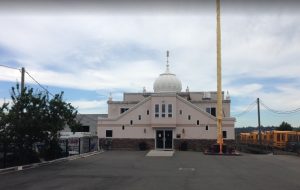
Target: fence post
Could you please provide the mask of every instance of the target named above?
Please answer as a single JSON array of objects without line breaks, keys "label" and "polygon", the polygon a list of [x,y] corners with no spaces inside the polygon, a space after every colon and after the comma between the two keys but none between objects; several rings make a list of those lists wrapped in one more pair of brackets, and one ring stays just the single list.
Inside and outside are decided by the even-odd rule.
[{"label": "fence post", "polygon": [[68,139],[66,139],[66,157],[70,156],[69,155],[68,148]]},{"label": "fence post", "polygon": [[4,141],[3,148],[3,168],[6,168],[6,157],[7,151],[6,144]]},{"label": "fence post", "polygon": [[78,138],[79,140],[79,146],[78,151],[80,155],[80,143],[81,145],[80,137]]},{"label": "fence post", "polygon": [[91,137],[89,137],[89,153],[91,150]]}]

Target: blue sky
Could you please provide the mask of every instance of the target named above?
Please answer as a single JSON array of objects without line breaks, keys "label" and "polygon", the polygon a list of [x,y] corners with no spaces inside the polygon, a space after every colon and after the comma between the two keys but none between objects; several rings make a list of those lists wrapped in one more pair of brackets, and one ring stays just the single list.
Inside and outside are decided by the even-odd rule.
[{"label": "blue sky", "polygon": [[[212,91],[216,89],[216,82],[215,11],[213,6],[209,6],[202,12],[193,12],[188,14],[184,12],[158,13],[145,13],[135,12],[131,13],[99,12],[86,13],[76,12],[67,15],[63,12],[49,13],[22,12],[17,14],[5,11],[0,14],[1,27],[0,34],[0,64],[16,67],[23,67],[52,93],[65,92],[65,99],[78,108],[80,113],[107,113],[106,102],[111,91],[114,100],[121,100],[123,92],[141,92],[144,86],[149,91],[153,91],[153,83],[155,79],[165,68],[165,51],[170,49],[170,69],[182,80],[183,90],[189,85],[190,91]],[[275,109],[282,110],[290,110],[300,107],[300,43],[300,15],[285,7],[272,12],[255,14],[252,10],[235,12],[224,5],[222,12],[222,53],[223,75],[223,90],[229,91],[232,99],[232,115],[236,114],[244,110],[259,96],[265,104]],[[9,90],[15,83],[20,81],[20,72],[0,67],[0,103],[9,100]],[[300,113],[285,116],[272,114],[262,108],[262,125],[278,125],[284,120],[295,126],[300,126]],[[253,111],[237,118],[236,127],[257,126],[256,107]],[[33,87],[39,87],[26,75],[26,85]]]}]

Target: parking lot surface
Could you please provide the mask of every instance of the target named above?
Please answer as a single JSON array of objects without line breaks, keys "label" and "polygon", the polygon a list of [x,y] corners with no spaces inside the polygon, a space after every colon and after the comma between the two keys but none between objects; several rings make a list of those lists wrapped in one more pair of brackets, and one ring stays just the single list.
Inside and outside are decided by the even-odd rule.
[{"label": "parking lot surface", "polygon": [[74,190],[78,189],[123,190],[163,190],[176,189],[230,190],[249,190],[258,189],[264,190],[268,189],[277,190],[300,190],[300,158],[295,156],[273,155],[257,155],[245,154],[241,156],[207,156],[199,152],[184,152],[178,151],[171,157],[146,157],[147,152],[143,151],[108,151],[103,153],[88,157],[17,172],[0,175],[0,189],[20,189],[24,190],[29,189],[69,189]]}]

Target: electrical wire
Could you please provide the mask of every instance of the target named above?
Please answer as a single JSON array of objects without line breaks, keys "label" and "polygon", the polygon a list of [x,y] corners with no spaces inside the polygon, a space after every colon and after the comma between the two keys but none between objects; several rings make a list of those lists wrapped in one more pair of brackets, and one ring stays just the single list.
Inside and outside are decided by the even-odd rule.
[{"label": "electrical wire", "polygon": [[[52,96],[55,97],[52,93],[37,81],[33,76],[28,73],[30,72],[25,71],[28,76],[35,82],[43,89]],[[82,120],[83,116],[84,117],[88,118],[93,121],[97,122],[99,121],[87,115],[82,114],[79,112],[76,113],[80,114],[81,118],[80,120]]]},{"label": "electrical wire", "polygon": [[[27,71],[24,72],[36,83],[44,90],[53,97],[55,97],[55,95],[51,93],[48,89],[41,84]],[[97,122],[99,121],[87,115],[82,114],[78,112],[77,113],[81,116],[81,120],[80,118],[81,121],[83,117],[86,117],[93,121]],[[7,68],[21,71],[21,69],[5,65],[1,64],[0,63],[0,67],[4,67]]]},{"label": "electrical wire", "polygon": [[28,73],[30,72],[25,71],[28,76],[35,82],[44,90],[48,93],[53,97],[55,97],[51,92],[37,81],[33,76]]},{"label": "electrical wire", "polygon": [[20,70],[21,69],[17,68],[5,65],[0,64],[1,67],[3,67],[16,70]]},{"label": "electrical wire", "polygon": [[271,108],[261,101],[260,101],[262,106],[264,107],[269,111],[276,114],[291,114],[295,113],[300,112],[300,108],[297,108],[292,110],[284,111],[276,110]]},{"label": "electrical wire", "polygon": [[249,104],[247,108],[243,111],[237,114],[233,115],[233,117],[240,117],[251,111],[255,106],[256,105],[256,101],[253,101],[253,102]]},{"label": "electrical wire", "polygon": [[[33,76],[28,73],[30,72],[25,71],[28,76],[35,82],[43,89],[52,96],[54,97],[54,95],[46,88],[37,81]],[[80,114],[81,118],[80,120],[82,120],[83,117],[86,117],[93,121],[97,122],[99,121],[87,115],[83,114],[82,114],[79,112],[76,113]]]}]

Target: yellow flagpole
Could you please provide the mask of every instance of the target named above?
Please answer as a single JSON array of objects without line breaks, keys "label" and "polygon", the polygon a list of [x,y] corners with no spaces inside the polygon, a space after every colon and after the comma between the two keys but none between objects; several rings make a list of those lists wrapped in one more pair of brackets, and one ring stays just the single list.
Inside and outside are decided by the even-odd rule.
[{"label": "yellow flagpole", "polygon": [[223,100],[222,93],[222,75],[221,68],[222,70],[221,63],[221,30],[220,11],[220,0],[216,0],[216,4],[217,20],[217,64],[217,143],[219,144],[220,148],[219,147],[220,153],[219,151],[220,155],[222,152],[223,144],[222,125],[222,101]]}]

